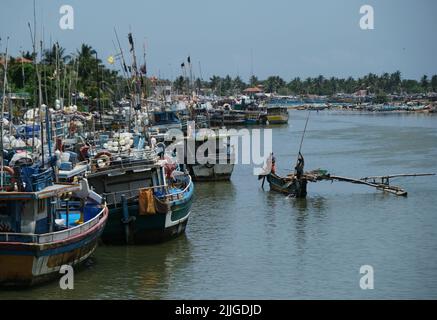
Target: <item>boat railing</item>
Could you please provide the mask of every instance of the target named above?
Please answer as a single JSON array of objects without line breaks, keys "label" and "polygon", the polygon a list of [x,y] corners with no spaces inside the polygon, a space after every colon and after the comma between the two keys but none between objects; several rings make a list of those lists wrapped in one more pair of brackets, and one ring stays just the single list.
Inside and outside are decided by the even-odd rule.
[{"label": "boat railing", "polygon": [[19,233],[0,233],[0,242],[15,242],[28,243],[45,244],[58,241],[61,241],[80,234],[90,229],[99,223],[103,216],[106,209],[106,204],[99,213],[95,217],[84,223],[74,227],[59,231],[45,234]]},{"label": "boat railing", "polygon": [[[96,171],[101,171],[118,168],[124,169],[125,167],[129,167],[133,165],[151,165],[156,163],[160,159],[154,151],[136,150],[122,153],[111,154],[109,157],[109,165],[104,166],[100,168],[98,162],[99,158],[94,158],[90,159],[90,163],[91,167],[95,166]],[[137,158],[136,155],[143,156]]]},{"label": "boat railing", "polygon": [[[131,198],[138,196],[139,192],[145,190],[165,189],[168,192],[169,185],[160,185],[158,186],[153,186],[147,187],[128,190],[119,191],[107,193],[101,195],[108,200],[112,200],[111,204],[112,203],[117,204],[117,196],[125,195]],[[171,201],[174,201],[182,198],[185,193],[192,187],[192,179],[190,175],[185,176],[183,177],[188,177],[188,181],[184,182],[186,183],[185,188],[180,191],[172,193],[168,193],[163,195],[157,196],[157,198],[162,199],[167,199]]]},{"label": "boat railing", "polygon": [[170,193],[168,193],[164,195],[157,197],[160,199],[165,199],[170,201],[174,201],[179,200],[183,198],[185,193],[187,193],[192,187],[192,179],[190,175],[188,175],[188,181],[184,182],[186,183],[185,188],[178,192]]},{"label": "boat railing", "polygon": [[165,185],[161,185],[157,186],[154,186],[139,188],[134,189],[117,191],[108,193],[104,193],[103,192],[102,197],[106,198],[106,200],[113,200],[107,202],[110,203],[117,204],[117,196],[119,196],[123,195],[128,196],[128,200],[130,198],[134,198],[138,195],[140,191],[144,190],[159,189],[166,188],[169,186]]},{"label": "boat railing", "polygon": [[[124,157],[129,159],[134,157],[135,156],[142,156],[142,157],[138,159],[152,159],[157,156],[157,155],[155,151],[150,149],[151,150],[141,149],[142,150],[135,149],[131,149],[124,151],[113,153],[111,151],[104,149],[103,149],[96,153],[96,155],[102,152],[111,154],[110,160],[115,160],[120,157]],[[90,159],[92,160],[92,161],[97,159],[94,158]]]}]

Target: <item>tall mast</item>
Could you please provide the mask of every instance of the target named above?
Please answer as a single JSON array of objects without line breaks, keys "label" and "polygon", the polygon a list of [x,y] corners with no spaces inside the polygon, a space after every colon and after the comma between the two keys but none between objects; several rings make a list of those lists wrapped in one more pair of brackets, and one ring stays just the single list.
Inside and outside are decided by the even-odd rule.
[{"label": "tall mast", "polygon": [[146,111],[147,118],[149,121],[149,112],[147,98],[147,70],[146,51],[146,41],[144,41],[143,47],[143,51],[144,69],[144,79],[145,77],[144,84],[144,92]]},{"label": "tall mast", "polygon": [[[137,62],[133,37],[131,31],[128,35],[128,39],[131,47],[132,59],[133,59],[132,64],[133,73],[134,77],[135,85],[135,100],[134,98],[135,103],[139,103],[140,106],[141,104],[141,74],[140,75],[138,70],[137,63]],[[132,102],[131,104],[130,114],[129,121],[129,133],[131,130],[131,124],[132,106]]]},{"label": "tall mast", "polygon": [[5,104],[6,96],[7,76],[8,66],[8,47],[9,37],[7,37],[6,51],[5,56],[4,74],[3,85],[2,104],[1,111],[1,115],[0,136],[0,146],[1,156],[0,154],[1,160],[1,180],[0,178],[1,182],[0,181],[1,186],[1,190],[3,190],[4,178],[4,168],[3,164],[4,160],[3,155],[4,150],[3,149],[3,134],[4,120],[3,122]]},{"label": "tall mast", "polygon": [[95,53],[96,59],[96,67],[97,85],[97,110],[99,110],[100,114],[100,121],[104,131],[105,129],[105,128],[103,120],[103,107],[101,106],[100,95],[100,87],[101,85],[100,80],[99,67],[98,56],[97,52]]}]

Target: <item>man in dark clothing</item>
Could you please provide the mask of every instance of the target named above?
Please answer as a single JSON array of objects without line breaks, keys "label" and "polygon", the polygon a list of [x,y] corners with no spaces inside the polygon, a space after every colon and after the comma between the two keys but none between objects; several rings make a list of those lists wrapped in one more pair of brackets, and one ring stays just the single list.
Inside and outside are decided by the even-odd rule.
[{"label": "man in dark clothing", "polygon": [[303,175],[304,171],[304,159],[301,153],[302,152],[299,152],[297,164],[295,168],[295,174],[298,179]]}]

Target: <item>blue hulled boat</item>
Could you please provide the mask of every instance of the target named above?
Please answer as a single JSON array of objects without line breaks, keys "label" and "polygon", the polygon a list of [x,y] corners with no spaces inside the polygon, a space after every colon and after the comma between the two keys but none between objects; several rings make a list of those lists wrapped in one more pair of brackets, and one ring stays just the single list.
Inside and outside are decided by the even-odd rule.
[{"label": "blue hulled boat", "polygon": [[59,271],[63,265],[69,265],[75,267],[81,265],[96,249],[98,240],[104,229],[108,216],[108,210],[101,197],[89,190],[87,180],[74,184],[63,184],[53,183],[53,173],[52,169],[43,170],[35,166],[27,166],[10,168],[5,166],[2,169],[2,189],[0,193],[0,285],[7,286],[28,286],[40,283],[61,276]]}]

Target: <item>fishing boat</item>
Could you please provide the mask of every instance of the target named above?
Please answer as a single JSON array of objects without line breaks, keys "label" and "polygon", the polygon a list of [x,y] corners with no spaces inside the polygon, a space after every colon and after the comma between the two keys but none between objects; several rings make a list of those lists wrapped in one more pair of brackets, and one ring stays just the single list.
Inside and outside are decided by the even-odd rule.
[{"label": "fishing boat", "polygon": [[287,107],[281,106],[274,106],[272,107],[268,107],[267,109],[267,113],[266,117],[269,124],[287,124],[289,119],[289,115]]},{"label": "fishing boat", "polygon": [[232,127],[233,126],[244,126],[246,122],[246,116],[244,111],[234,110],[228,110],[223,113],[223,125]]},{"label": "fishing boat", "polygon": [[238,110],[231,110],[228,105],[225,105],[225,109],[220,109],[212,110],[211,113],[210,120],[211,126],[217,127],[228,126],[226,127],[244,126],[246,122],[246,116],[244,111]]},{"label": "fishing boat", "polygon": [[299,179],[293,175],[284,177],[281,177],[274,173],[269,173],[266,177],[271,189],[272,190],[298,198],[305,198],[307,194],[307,179],[303,178]]},{"label": "fishing boat", "polygon": [[256,125],[260,124],[265,123],[267,114],[266,109],[262,104],[260,104],[255,100],[253,100],[248,97],[241,97],[241,102],[233,105],[233,110],[238,111],[244,112],[245,118],[245,125]]},{"label": "fishing boat", "polygon": [[34,166],[27,166],[11,168],[4,166],[2,173],[3,180],[0,195],[0,286],[30,286],[54,279],[60,276],[59,270],[64,265],[79,267],[90,257],[96,248],[100,237],[104,229],[108,216],[108,210],[101,197],[90,190],[86,180],[82,180],[79,184],[66,184],[53,183],[53,172],[51,168],[44,170]]},{"label": "fishing boat", "polygon": [[158,243],[174,238],[184,232],[190,215],[194,187],[190,175],[182,171],[177,170],[177,166],[168,159],[159,159],[154,151],[147,148],[140,150],[133,151],[128,155],[112,154],[108,152],[101,152],[91,159],[91,171],[87,176],[90,183],[96,191],[104,196],[108,204],[109,210],[108,224],[102,236],[103,242],[109,244],[135,244]]},{"label": "fishing boat", "polygon": [[[195,137],[187,138],[187,144],[190,145],[190,141],[195,144],[194,152],[196,154],[189,155],[190,148],[187,148],[187,157],[191,156],[191,160],[196,158],[195,164],[187,164],[188,169],[194,181],[226,181],[230,180],[234,169],[235,159],[235,153],[231,147],[230,142],[230,136],[226,135],[214,134],[213,138],[206,135],[196,134]],[[204,154],[206,159],[199,161],[196,156],[199,149],[203,146],[207,146],[209,142],[214,142],[215,152],[212,154]],[[207,148],[204,152],[208,152]]]},{"label": "fishing boat", "polygon": [[177,129],[182,130],[182,125],[181,121],[178,117],[177,111],[167,110],[163,110],[159,111],[151,112],[151,121],[150,132],[165,132],[171,129]]},{"label": "fishing boat", "polygon": [[266,115],[265,112],[252,110],[246,110],[245,113],[245,124],[248,125],[256,125],[261,124],[265,122]]}]

